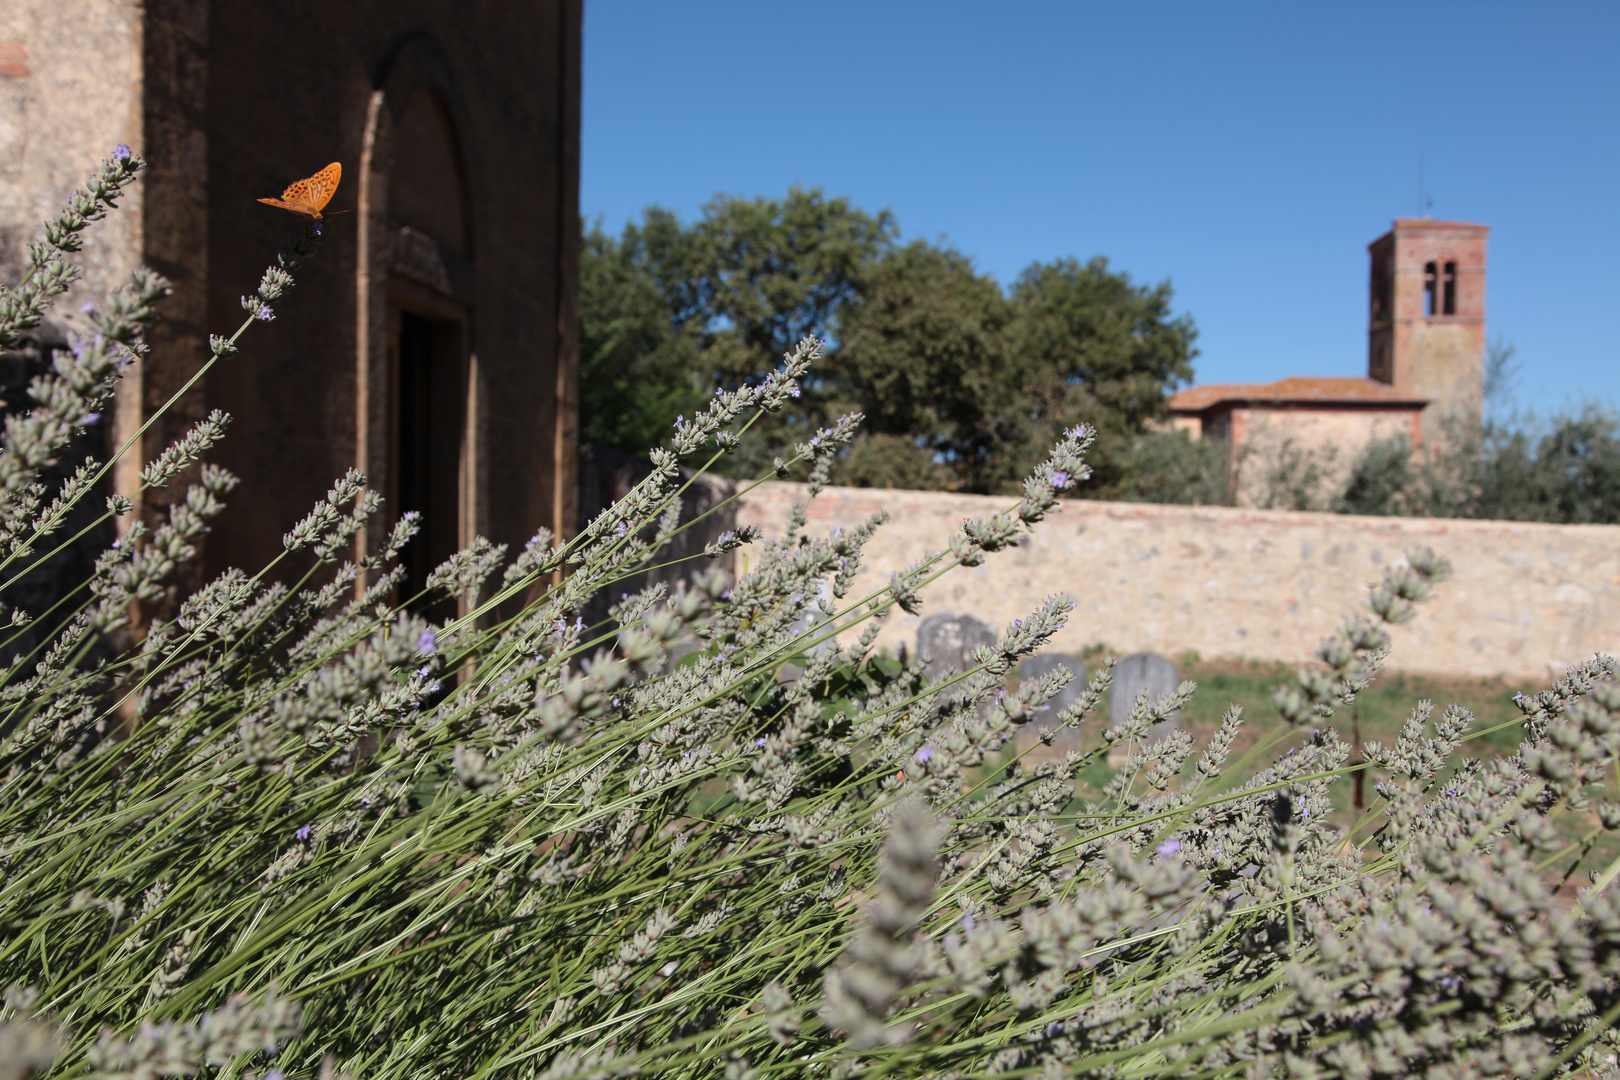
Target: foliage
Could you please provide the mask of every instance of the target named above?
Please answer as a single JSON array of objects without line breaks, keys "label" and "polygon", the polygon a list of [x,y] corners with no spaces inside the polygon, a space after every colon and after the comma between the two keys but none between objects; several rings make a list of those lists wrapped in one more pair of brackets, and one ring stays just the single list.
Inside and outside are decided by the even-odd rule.
[{"label": "foliage", "polygon": [[[858,292],[865,269],[893,238],[894,223],[887,213],[871,215],[813,189],[792,188],[783,200],[718,198],[704,207],[701,220],[686,228],[669,211],[650,207],[640,224],[630,223],[616,240],[596,226],[586,230],[581,263],[581,413],[584,438],[638,454],[646,454],[676,417],[695,412],[716,382],[730,387],[770,369],[775,359],[813,330],[832,326],[840,309]],[[785,435],[773,430],[762,440],[757,429],[741,459],[749,471],[783,448]]]},{"label": "foliage", "polygon": [[1224,440],[1209,438],[1194,440],[1183,430],[1170,431],[1150,429],[1126,441],[1117,461],[1119,478],[1109,493],[1110,497],[1121,501],[1195,505],[1227,505],[1231,499],[1231,478],[1228,463],[1228,446]]},{"label": "foliage", "polygon": [[[1021,457],[1028,420],[1012,406],[1022,398],[1016,391],[1023,381],[1009,345],[1012,311],[995,280],[976,273],[965,255],[918,241],[888,253],[871,269],[866,290],[840,323],[841,345],[830,365],[832,386],[824,395],[841,394],[835,404],[861,409],[869,432],[909,447],[914,462],[896,469],[898,476],[920,471],[923,462],[937,464],[945,486],[975,491],[1000,485],[1013,458]],[[870,471],[847,478],[886,487],[881,473]]]},{"label": "foliage", "polygon": [[[654,473],[567,543],[543,533],[514,558],[480,540],[435,571],[429,586],[462,603],[460,616],[434,626],[394,606],[398,554],[413,521],[349,562],[356,532],[381,502],[351,473],[285,539],[288,556],[254,577],[232,570],[192,595],[132,651],[103,661],[91,649],[137,597],[169,578],[233,484],[206,465],[167,525],[130,528],[51,647],[6,669],[0,791],[0,982],[13,983],[0,1024],[6,1069],[99,1077],[462,1076],[1279,1076],[1548,1076],[1613,1060],[1620,992],[1620,861],[1604,869],[1574,911],[1557,909],[1539,869],[1564,856],[1547,816],[1562,807],[1596,814],[1587,841],[1620,820],[1606,783],[1620,759],[1620,686],[1612,660],[1586,662],[1543,693],[1519,697],[1526,739],[1511,758],[1453,763],[1473,723],[1467,709],[1418,705],[1392,745],[1364,745],[1364,766],[1327,723],[1374,681],[1401,624],[1448,574],[1444,559],[1413,551],[1271,699],[1287,726],[1251,751],[1271,763],[1222,792],[1243,718],[1232,708],[1200,755],[1185,731],[1148,745],[1147,728],[1188,703],[1196,687],[1136,701],[1129,720],[1097,741],[1127,748],[1127,764],[1095,799],[1076,802],[1071,782],[1089,756],[1013,768],[993,784],[982,768],[1071,678],[1067,669],[1009,689],[1006,676],[1059,630],[1075,601],[1058,595],[939,679],[870,652],[878,620],[951,568],[976,566],[1015,545],[1087,471],[1092,428],[1065,431],[1005,512],[964,522],[946,544],[868,596],[851,593],[863,547],[885,518],[823,538],[806,535],[803,504],[784,536],[758,548],[740,579],[708,568],[671,595],[659,585],[615,605],[612,626],[586,626],[576,614],[590,597],[650,562],[676,526],[681,457],[718,461],[760,417],[787,409],[821,348],[807,337],[764,380],[717,393],[654,453]],[[1348,835],[1325,824],[1337,780],[1365,767],[1380,775],[1375,802]],[[78,378],[77,358],[40,391],[38,416],[80,417],[108,383]],[[847,417],[790,447],[818,492],[856,428]],[[155,280],[146,275],[95,314],[131,349]],[[217,364],[291,284],[289,256],[243,301],[250,318],[213,349]],[[171,483],[222,433],[220,417],[147,466],[147,483]],[[0,475],[25,476],[51,425],[8,428]],[[1104,662],[1075,704],[1045,723],[1083,724],[1112,681]],[[16,511],[4,558],[15,561],[49,511]],[[65,248],[46,245],[36,263],[41,281],[62,278]],[[715,540],[711,555],[759,538],[739,532]],[[11,333],[34,308],[0,308]]]},{"label": "foliage", "polygon": [[580,420],[582,441],[645,452],[647,432],[666,430],[676,416],[695,412],[701,407],[703,391],[693,376],[699,352],[697,336],[672,322],[655,278],[643,271],[654,231],[650,222],[645,238],[639,230],[619,242],[594,229],[585,232],[581,261],[581,291]]},{"label": "foliage", "polygon": [[1577,412],[1557,415],[1544,422],[1504,420],[1454,425],[1439,446],[1416,451],[1405,438],[1373,441],[1356,459],[1336,508],[1349,513],[1481,518],[1576,524],[1620,524],[1620,415],[1593,404]]},{"label": "foliage", "polygon": [[[716,198],[688,228],[655,207],[616,239],[588,230],[582,295],[586,432],[631,452],[644,452],[665,425],[647,426],[643,419],[686,413],[693,390],[755,376],[804,333],[826,333],[829,356],[807,383],[805,398],[782,422],[755,427],[727,470],[748,476],[790,442],[847,410],[867,416],[866,439],[840,461],[833,476],[842,483],[1013,493],[1044,447],[1082,418],[1099,428],[1107,446],[1122,445],[1165,412],[1165,390],[1190,377],[1196,332],[1189,317],[1172,315],[1169,285],[1139,286],[1100,259],[1032,264],[1007,291],[958,251],[922,240],[900,245],[891,215],[872,215],[813,190],[792,189],[783,200]],[[1109,450],[1094,463],[1103,491],[1125,476]]]}]

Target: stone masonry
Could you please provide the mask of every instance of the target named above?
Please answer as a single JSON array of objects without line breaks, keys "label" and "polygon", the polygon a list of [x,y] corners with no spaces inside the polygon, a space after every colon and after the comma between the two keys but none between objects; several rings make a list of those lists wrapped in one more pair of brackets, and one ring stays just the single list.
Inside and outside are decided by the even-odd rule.
[{"label": "stone masonry", "polygon": [[[1301,662],[1346,615],[1359,610],[1368,586],[1409,548],[1426,544],[1450,559],[1456,571],[1411,623],[1394,628],[1393,668],[1419,672],[1524,678],[1528,689],[1597,652],[1620,653],[1620,527],[1378,517],[1065,500],[1057,511],[1013,549],[991,556],[981,567],[957,569],[925,589],[923,616],[942,609],[976,616],[1000,631],[1056,592],[1073,594],[1079,606],[1048,648],[1075,655],[1096,643],[1119,655],[1135,652]],[[893,515],[871,544],[851,599],[884,587],[892,573],[945,546],[963,518],[993,514],[1012,503],[1001,497],[831,487],[809,504],[809,528],[817,535],[859,523],[880,510]],[[738,508],[737,523],[780,535],[793,501],[804,498],[803,485],[767,482],[749,493]],[[895,612],[877,640],[892,653],[915,638],[920,618]]]},{"label": "stone masonry", "polygon": [[[84,291],[102,292],[142,261],[173,281],[149,360],[127,376],[110,428],[122,442],[207,361],[209,333],[231,334],[244,318],[239,302],[302,220],[255,202],[337,160],[344,168],[319,251],[271,322],[253,327],[240,354],[216,366],[141,442],[117,472],[117,487],[133,491],[139,466],[212,408],[229,410],[235,424],[213,457],[245,480],[203,549],[206,574],[232,564],[254,572],[281,551],[281,536],[348,468],[358,466],[387,498],[388,514],[423,509],[429,530],[413,547],[434,562],[478,534],[519,546],[542,525],[570,533],[576,518],[578,176],[581,0],[439,2],[435,0],[241,3],[218,0],[16,0],[0,5],[0,273],[11,279],[41,222],[117,143],[127,143],[151,165],[126,209],[90,230]],[[145,511],[161,514],[163,493],[154,493]],[[61,306],[71,319],[82,295]]]}]

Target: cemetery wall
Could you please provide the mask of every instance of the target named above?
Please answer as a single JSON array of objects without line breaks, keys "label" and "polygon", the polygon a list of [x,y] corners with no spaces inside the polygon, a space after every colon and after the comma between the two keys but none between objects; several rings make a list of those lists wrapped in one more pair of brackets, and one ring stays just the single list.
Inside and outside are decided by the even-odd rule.
[{"label": "cemetery wall", "polygon": [[[1079,605],[1051,648],[1076,655],[1096,643],[1116,654],[1151,652],[1178,659],[1189,650],[1204,656],[1301,662],[1342,618],[1359,607],[1381,570],[1413,546],[1428,545],[1451,560],[1456,572],[1412,623],[1396,628],[1391,667],[1415,672],[1542,679],[1598,652],[1620,653],[1620,527],[1377,517],[1068,500],[1015,549],[991,556],[982,567],[957,569],[924,590],[924,616],[945,611],[977,616],[998,630],[1037,607],[1047,594],[1067,591]],[[994,513],[1012,504],[1008,498],[872,489],[829,488],[809,505],[809,528],[818,535],[886,510],[893,519],[871,542],[853,597],[882,587],[892,573],[946,544],[961,519]],[[766,483],[745,496],[737,510],[738,525],[758,525],[769,537],[783,531],[791,504],[805,495],[801,484]],[[878,644],[914,651],[920,618],[897,612],[889,618]]]}]

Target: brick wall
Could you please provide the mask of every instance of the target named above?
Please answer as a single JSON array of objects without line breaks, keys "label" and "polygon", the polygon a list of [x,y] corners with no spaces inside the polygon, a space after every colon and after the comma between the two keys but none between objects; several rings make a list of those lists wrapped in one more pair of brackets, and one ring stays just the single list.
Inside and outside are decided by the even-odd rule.
[{"label": "brick wall", "polygon": [[[924,591],[925,614],[945,610],[974,614],[999,629],[1054,592],[1070,592],[1080,603],[1054,647],[1075,652],[1101,642],[1117,654],[1140,650],[1289,661],[1305,660],[1327,631],[1359,605],[1383,568],[1412,546],[1429,545],[1452,560],[1456,572],[1412,623],[1396,628],[1392,668],[1423,672],[1542,679],[1598,652],[1620,653],[1620,526],[1566,526],[1067,501],[1035,533],[980,567],[953,571]],[[925,492],[830,488],[810,504],[809,527],[819,534],[886,509],[894,519],[873,539],[857,590],[878,589],[894,571],[945,545],[961,519],[1002,510],[1012,499]],[[768,536],[779,532],[803,485],[771,482],[752,491],[738,508],[738,525],[758,524]],[[890,616],[879,645],[913,648],[919,618],[898,613]]]}]

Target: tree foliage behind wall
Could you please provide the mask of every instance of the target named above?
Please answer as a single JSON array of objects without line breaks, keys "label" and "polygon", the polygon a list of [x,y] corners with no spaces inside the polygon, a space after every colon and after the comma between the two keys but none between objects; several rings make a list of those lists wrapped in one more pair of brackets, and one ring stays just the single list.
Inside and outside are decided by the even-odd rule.
[{"label": "tree foliage behind wall", "polygon": [[1408,441],[1398,438],[1370,444],[1355,462],[1335,509],[1349,513],[1518,520],[1568,524],[1620,524],[1620,414],[1597,405],[1539,420],[1493,421],[1480,425],[1459,425],[1445,446],[1416,453]]},{"label": "tree foliage behind wall", "polygon": [[1095,490],[1105,494],[1141,486],[1126,470],[1132,444],[1165,409],[1166,391],[1191,378],[1196,332],[1190,317],[1173,315],[1169,283],[1141,286],[1100,259],[1033,264],[1006,290],[956,250],[926,241],[900,242],[892,215],[867,213],[843,200],[795,187],[782,199],[717,197],[689,226],[655,207],[615,238],[597,226],[586,229],[582,275],[582,420],[586,439],[641,453],[665,438],[676,418],[693,412],[706,386],[735,385],[766,370],[798,336],[814,332],[830,338],[830,360],[793,411],[750,433],[733,469],[750,474],[790,442],[845,411],[866,414],[865,432],[840,463],[835,479],[848,484],[994,492],[1009,491],[1061,429],[1085,421],[1101,429]]}]

